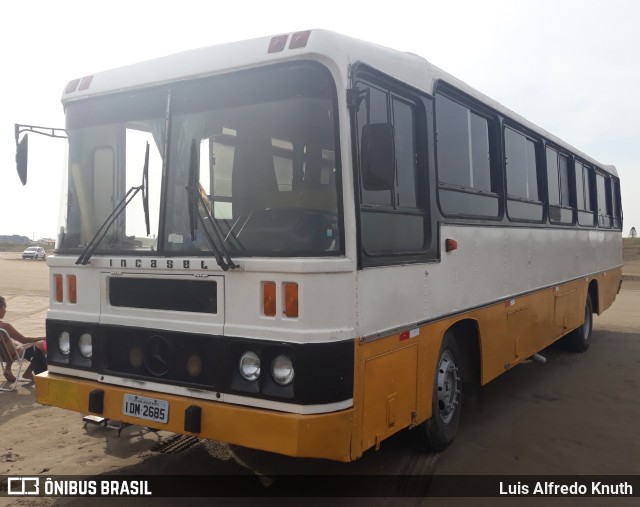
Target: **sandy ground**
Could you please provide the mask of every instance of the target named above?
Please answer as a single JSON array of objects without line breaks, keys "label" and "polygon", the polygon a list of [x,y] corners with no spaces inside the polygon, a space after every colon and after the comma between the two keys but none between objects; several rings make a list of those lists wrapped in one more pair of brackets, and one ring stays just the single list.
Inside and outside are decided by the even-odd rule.
[{"label": "sandy ground", "polygon": [[625,262],[624,270],[624,274],[631,278],[640,277],[640,259],[635,259],[637,260],[633,260]]},{"label": "sandy ground", "polygon": [[[369,453],[353,464],[340,464],[317,460],[298,460],[211,442],[182,442],[184,449],[158,449],[171,443],[174,435],[164,432],[153,433],[137,426],[126,427],[121,433],[95,426],[84,428],[79,414],[35,404],[33,384],[21,384],[15,391],[0,393],[0,475],[56,475],[121,473],[134,474],[261,474],[314,473],[345,474],[396,473],[475,474],[591,474],[599,476],[618,474],[640,474],[640,275],[640,261],[625,269],[626,279],[614,307],[595,319],[592,346],[587,354],[572,354],[556,347],[543,352],[549,361],[543,366],[531,362],[513,369],[484,388],[479,402],[466,405],[457,440],[441,455],[425,456],[415,452],[403,434],[383,443],[381,451]],[[8,301],[7,319],[26,335],[43,336],[49,288],[47,267],[43,261],[22,261],[14,254],[0,254],[0,292]],[[395,505],[471,505],[470,499],[372,499],[328,500],[306,499],[304,504]],[[0,498],[0,505],[16,505],[125,505],[123,499]],[[226,499],[186,500],[154,498],[135,502],[148,505],[254,505],[258,499]],[[633,499],[553,499],[553,505],[638,505]],[[298,505],[299,501],[260,500],[261,505]],[[523,499],[527,505],[548,505],[550,499]],[[475,499],[473,505],[494,505],[498,499]],[[501,505],[514,505],[515,499],[502,499]]]}]

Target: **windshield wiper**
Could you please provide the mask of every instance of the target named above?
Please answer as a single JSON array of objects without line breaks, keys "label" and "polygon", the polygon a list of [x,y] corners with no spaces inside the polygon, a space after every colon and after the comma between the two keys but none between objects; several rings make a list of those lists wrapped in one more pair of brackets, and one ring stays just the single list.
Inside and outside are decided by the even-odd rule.
[{"label": "windshield wiper", "polygon": [[89,263],[90,259],[100,243],[104,238],[108,230],[117,218],[124,210],[138,192],[142,191],[143,203],[147,236],[150,234],[150,228],[148,198],[148,180],[149,158],[149,144],[147,141],[146,146],[142,184],[136,187],[131,187],[127,192],[125,196],[117,205],[98,230],[76,261],[76,264],[85,265]]},{"label": "windshield wiper", "polygon": [[[206,239],[214,253],[217,264],[225,271],[240,267],[234,263],[224,245],[224,240],[216,226],[216,223],[200,191],[196,173],[197,167],[196,163],[197,157],[197,149],[195,141],[193,139],[191,147],[189,173],[188,185],[186,189],[189,199],[189,215],[191,238],[192,242],[196,240],[196,215],[200,222]],[[206,226],[205,221],[198,209],[198,204],[202,207],[217,239],[220,243],[220,247],[217,246],[215,241]]]}]

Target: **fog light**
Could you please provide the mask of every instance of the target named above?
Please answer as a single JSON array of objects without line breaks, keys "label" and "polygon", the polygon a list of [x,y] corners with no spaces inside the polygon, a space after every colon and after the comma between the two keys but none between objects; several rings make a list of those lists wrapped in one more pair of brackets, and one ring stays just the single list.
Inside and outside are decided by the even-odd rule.
[{"label": "fog light", "polygon": [[90,333],[85,333],[80,336],[78,344],[78,348],[80,353],[83,357],[88,359],[92,357],[92,337]]},{"label": "fog light", "polygon": [[58,337],[58,349],[64,356],[68,356],[70,352],[70,334],[66,331],[62,331]]},{"label": "fog light", "polygon": [[250,382],[254,382],[259,378],[260,374],[260,359],[254,352],[246,352],[241,356],[239,364],[239,370],[242,377],[246,380]]},{"label": "fog light", "polygon": [[130,350],[129,357],[129,361],[132,367],[136,368],[136,369],[141,367],[145,358],[141,349],[137,347]]},{"label": "fog light", "polygon": [[186,365],[186,369],[188,374],[192,377],[197,377],[201,374],[203,365],[200,357],[196,355],[191,355],[187,360]]},{"label": "fog light", "polygon": [[294,380],[294,370],[291,359],[284,355],[280,355],[273,360],[272,365],[272,376],[275,382],[281,386],[289,385]]}]

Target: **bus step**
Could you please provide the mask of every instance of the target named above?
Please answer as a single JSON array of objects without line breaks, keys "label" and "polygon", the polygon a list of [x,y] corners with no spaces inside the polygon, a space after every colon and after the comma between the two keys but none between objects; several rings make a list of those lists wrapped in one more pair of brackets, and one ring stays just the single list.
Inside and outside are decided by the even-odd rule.
[{"label": "bus step", "polygon": [[86,429],[89,424],[94,425],[105,427],[106,427],[108,420],[104,418],[97,416],[92,415],[88,415],[83,417],[83,420],[84,424],[83,429]]}]

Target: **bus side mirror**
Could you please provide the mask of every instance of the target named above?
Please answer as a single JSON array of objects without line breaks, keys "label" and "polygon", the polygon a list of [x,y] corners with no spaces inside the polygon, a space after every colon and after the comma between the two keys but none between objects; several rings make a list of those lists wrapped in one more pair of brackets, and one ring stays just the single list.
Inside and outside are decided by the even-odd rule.
[{"label": "bus side mirror", "polygon": [[23,185],[25,185],[27,181],[28,150],[28,134],[25,134],[23,138],[17,145],[16,159],[17,169],[18,175]]},{"label": "bus side mirror", "polygon": [[362,185],[365,190],[371,190],[375,191],[392,189],[395,170],[395,149],[393,127],[391,124],[371,124],[363,126],[362,130],[360,159],[361,163]]}]

